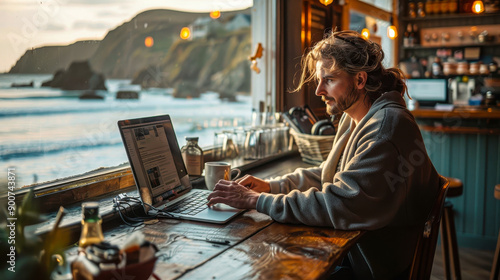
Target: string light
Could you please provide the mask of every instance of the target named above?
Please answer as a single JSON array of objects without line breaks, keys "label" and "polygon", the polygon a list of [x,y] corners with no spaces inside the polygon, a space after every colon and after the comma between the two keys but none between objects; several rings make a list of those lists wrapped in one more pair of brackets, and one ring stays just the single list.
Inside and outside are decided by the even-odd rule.
[{"label": "string light", "polygon": [[472,7],[472,11],[477,14],[479,14],[483,12],[484,12],[484,5],[482,1],[478,0],[479,1],[474,1]]},{"label": "string light", "polygon": [[390,24],[391,24],[387,29],[387,35],[390,39],[394,40],[398,35],[397,29],[394,25],[392,16],[391,15]]},{"label": "string light", "polygon": [[319,2],[326,6],[331,5],[329,4],[333,3],[333,0],[319,0]]},{"label": "string light", "polygon": [[390,39],[394,40],[397,36],[398,35],[396,27],[393,25],[392,25],[388,27],[387,31],[387,35]]},{"label": "string light", "polygon": [[210,12],[210,16],[212,19],[216,19],[220,17],[221,16],[221,12],[219,10],[215,10]]},{"label": "string light", "polygon": [[151,36],[147,36],[149,37],[146,37],[144,42],[145,46],[149,48],[153,46],[154,45],[154,41],[152,37]]},{"label": "string light", "polygon": [[362,29],[361,33],[362,37],[366,38],[364,39],[369,39],[370,35],[370,32],[368,28],[363,28],[365,29]]},{"label": "string light", "polygon": [[190,34],[191,32],[189,28],[187,27],[183,27],[181,30],[180,34],[180,38],[185,40],[189,38],[191,34]]}]

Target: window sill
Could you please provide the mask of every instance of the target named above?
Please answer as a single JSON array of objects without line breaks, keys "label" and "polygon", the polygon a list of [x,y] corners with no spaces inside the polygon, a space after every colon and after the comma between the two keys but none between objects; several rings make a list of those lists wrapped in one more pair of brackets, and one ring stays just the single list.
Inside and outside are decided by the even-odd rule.
[{"label": "window sill", "polygon": [[[81,211],[81,201],[90,200],[99,202],[100,210],[104,225],[116,225],[115,221],[120,220],[120,216],[117,210],[113,206],[113,198],[120,193],[125,193],[129,196],[138,197],[138,192],[129,166],[123,166],[113,170],[108,169],[102,170],[83,180],[75,181],[65,184],[60,182],[52,187],[53,191],[47,189],[43,189],[43,194],[39,194],[35,196],[41,202],[40,205],[46,214],[47,221],[43,223],[27,227],[27,231],[40,236],[45,236],[53,227],[59,206],[63,205],[67,213],[59,226],[66,231],[71,231],[72,239],[79,238],[75,235],[80,231]],[[292,151],[283,153],[261,159],[253,160],[245,160],[241,158],[232,159],[223,159],[222,161],[229,162],[232,166],[240,169],[244,174],[263,165],[274,161],[297,157],[299,155],[296,149]],[[197,188],[202,189],[206,188],[204,180],[204,177],[193,177],[191,181],[193,188]],[[142,212],[142,206],[138,203],[132,203],[125,208],[139,213]],[[90,195],[96,193],[98,188],[102,188],[100,195]],[[50,203],[50,207],[46,204]]]}]

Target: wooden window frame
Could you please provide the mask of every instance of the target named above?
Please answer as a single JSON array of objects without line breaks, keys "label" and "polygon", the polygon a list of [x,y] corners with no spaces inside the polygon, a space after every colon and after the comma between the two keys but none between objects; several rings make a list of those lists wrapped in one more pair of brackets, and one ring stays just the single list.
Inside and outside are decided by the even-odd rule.
[{"label": "wooden window frame", "polygon": [[[343,5],[342,16],[342,29],[345,30],[349,29],[350,19],[350,13],[351,9],[364,14],[368,16],[390,22],[392,17],[392,22],[394,26],[399,27],[398,14],[398,10],[399,0],[392,0],[392,12],[387,11],[370,4],[357,0],[345,0],[345,4]],[[395,67],[399,62],[399,38],[394,39],[394,51],[392,55]],[[397,36],[402,36],[402,30],[398,30],[399,35]]]}]

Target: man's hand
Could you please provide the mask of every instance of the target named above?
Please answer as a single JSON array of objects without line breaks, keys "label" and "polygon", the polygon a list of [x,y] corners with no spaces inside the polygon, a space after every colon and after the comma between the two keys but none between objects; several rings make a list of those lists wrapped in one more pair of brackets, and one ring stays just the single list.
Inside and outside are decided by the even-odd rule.
[{"label": "man's hand", "polygon": [[259,195],[259,193],[252,190],[234,181],[220,180],[215,186],[213,192],[209,195],[207,199],[209,200],[208,205],[211,206],[217,203],[222,203],[226,204],[235,208],[244,209],[255,209]]},{"label": "man's hand", "polygon": [[250,189],[257,192],[264,192],[268,193],[271,191],[269,183],[263,180],[250,175],[245,175],[245,176],[235,181],[238,183],[249,188]]}]

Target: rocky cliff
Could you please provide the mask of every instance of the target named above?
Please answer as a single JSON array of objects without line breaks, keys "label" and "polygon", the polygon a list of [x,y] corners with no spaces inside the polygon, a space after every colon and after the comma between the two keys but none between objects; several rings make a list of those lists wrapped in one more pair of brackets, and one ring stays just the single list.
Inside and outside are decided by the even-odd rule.
[{"label": "rocky cliff", "polygon": [[85,41],[79,41],[73,44],[65,46],[46,46],[29,50],[22,56],[10,70],[9,73],[24,73],[28,74],[49,73],[51,74],[60,69],[67,69],[73,61],[77,61],[88,60],[98,48],[100,44],[100,41],[90,40]]},{"label": "rocky cliff", "polygon": [[250,92],[250,63],[247,58],[251,51],[251,39],[249,27],[235,31],[219,34],[214,34],[210,37],[197,39],[190,41],[176,41],[162,61],[145,69],[137,74],[132,83],[140,84],[144,87],[163,87],[174,88],[174,95],[178,97],[197,97],[201,92],[212,91],[218,92],[221,96],[231,98],[236,92]]}]

